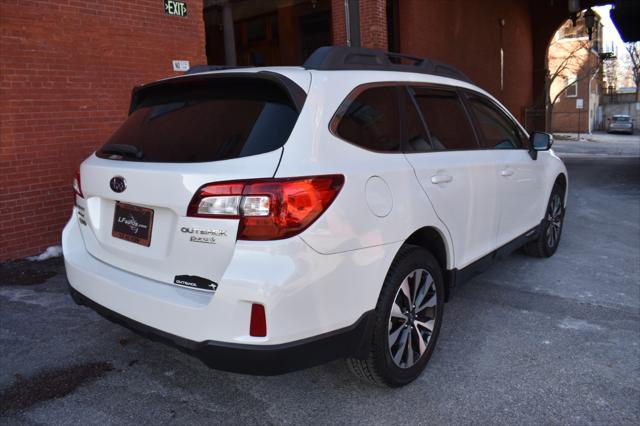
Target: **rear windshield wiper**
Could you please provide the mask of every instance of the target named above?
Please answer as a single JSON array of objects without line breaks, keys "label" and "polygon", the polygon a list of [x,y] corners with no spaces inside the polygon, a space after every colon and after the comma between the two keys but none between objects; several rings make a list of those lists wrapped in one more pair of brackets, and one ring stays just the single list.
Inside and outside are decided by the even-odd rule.
[{"label": "rear windshield wiper", "polygon": [[111,154],[116,154],[126,156],[133,157],[140,160],[144,157],[143,151],[139,148],[133,145],[125,144],[106,144],[101,148],[101,152]]}]

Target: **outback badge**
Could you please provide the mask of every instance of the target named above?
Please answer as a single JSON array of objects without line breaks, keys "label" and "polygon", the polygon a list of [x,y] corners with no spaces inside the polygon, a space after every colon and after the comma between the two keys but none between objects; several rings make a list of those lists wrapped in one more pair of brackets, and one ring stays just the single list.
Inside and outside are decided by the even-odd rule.
[{"label": "outback badge", "polygon": [[190,275],[176,275],[174,278],[174,283],[179,285],[204,290],[211,292],[215,292],[217,290],[218,284],[212,281],[202,277]]}]

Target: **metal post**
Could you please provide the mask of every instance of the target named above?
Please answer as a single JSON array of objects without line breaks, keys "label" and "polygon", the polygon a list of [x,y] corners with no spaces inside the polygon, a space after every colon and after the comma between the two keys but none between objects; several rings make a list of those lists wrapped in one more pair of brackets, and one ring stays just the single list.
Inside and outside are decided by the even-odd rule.
[{"label": "metal post", "polygon": [[580,117],[581,119],[581,109],[578,109],[578,141],[580,141],[580,135],[581,127],[580,129],[581,122]]},{"label": "metal post", "polygon": [[349,0],[344,0],[345,25],[346,33],[346,44],[349,48],[351,45],[350,22],[349,7]]},{"label": "metal post", "polygon": [[234,66],[237,64],[235,44],[235,40],[233,19],[231,5],[229,1],[226,1],[223,5],[222,11],[223,17],[224,46],[225,54],[225,61],[227,66]]},{"label": "metal post", "polygon": [[344,0],[345,23],[346,35],[346,45],[350,47],[360,47],[360,27],[359,4],[359,0]]}]

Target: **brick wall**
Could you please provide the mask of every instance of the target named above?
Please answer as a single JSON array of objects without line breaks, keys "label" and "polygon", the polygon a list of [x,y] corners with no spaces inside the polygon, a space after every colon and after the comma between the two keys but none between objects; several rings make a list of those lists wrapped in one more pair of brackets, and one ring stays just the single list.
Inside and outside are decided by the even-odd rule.
[{"label": "brick wall", "polygon": [[[529,0],[514,0],[507,2],[499,0],[467,1],[443,1],[403,0],[399,3],[400,48],[403,53],[436,59],[457,67],[478,85],[489,92],[502,102],[519,120],[523,121],[525,108],[533,104],[533,46],[531,8]],[[501,86],[501,71],[500,46],[504,53],[503,83]]]},{"label": "brick wall", "polygon": [[[360,39],[362,47],[373,48],[377,48],[387,50],[387,29],[386,0],[359,0],[360,27]],[[332,41],[334,45],[346,45],[347,39],[345,21],[345,0],[332,0],[331,4],[332,18]]]},{"label": "brick wall", "polygon": [[386,0],[360,0],[359,8],[360,10],[360,25],[361,43],[363,47],[375,48],[387,50],[388,39],[387,38],[387,25]]},{"label": "brick wall", "polygon": [[182,59],[206,64],[202,15],[202,0],[187,0],[189,15],[185,18],[164,15],[162,0],[54,0],[45,1],[1,0],[0,10],[0,261],[35,254],[50,245],[59,243],[61,230],[69,216],[72,203],[71,181],[78,164],[106,139],[126,115],[131,90],[134,85],[174,74],[171,59]]},{"label": "brick wall", "polygon": [[345,23],[345,19],[344,0],[331,0],[331,11],[332,25],[331,29],[332,35],[332,43],[335,45],[346,45],[347,40]]}]

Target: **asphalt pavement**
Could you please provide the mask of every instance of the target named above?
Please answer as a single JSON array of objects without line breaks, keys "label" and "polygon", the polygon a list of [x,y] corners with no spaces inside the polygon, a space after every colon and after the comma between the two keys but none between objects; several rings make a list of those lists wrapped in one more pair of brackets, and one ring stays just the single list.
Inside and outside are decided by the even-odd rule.
[{"label": "asphalt pavement", "polygon": [[[424,374],[415,383],[400,389],[378,388],[356,380],[341,361],[273,378],[246,376],[212,370],[180,351],[142,338],[106,321],[87,308],[76,306],[67,295],[62,265],[56,259],[38,264],[22,262],[0,266],[0,424],[341,424],[606,424],[625,425],[640,424],[640,159],[636,142],[556,141],[555,150],[564,157],[569,171],[570,196],[562,242],[554,258],[534,259],[517,252],[454,291],[450,302],[445,306],[444,321],[437,348]],[[620,154],[619,143],[626,147]]]}]

